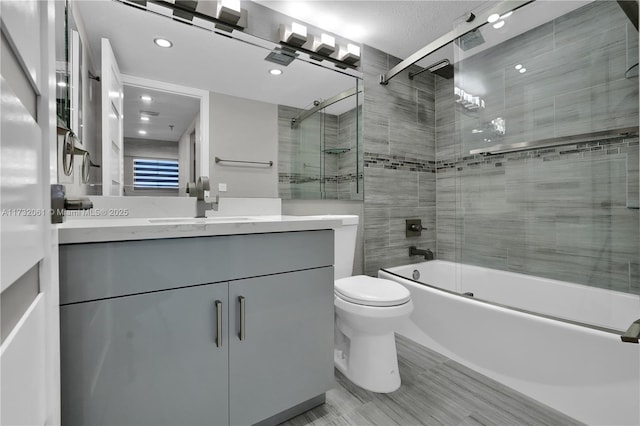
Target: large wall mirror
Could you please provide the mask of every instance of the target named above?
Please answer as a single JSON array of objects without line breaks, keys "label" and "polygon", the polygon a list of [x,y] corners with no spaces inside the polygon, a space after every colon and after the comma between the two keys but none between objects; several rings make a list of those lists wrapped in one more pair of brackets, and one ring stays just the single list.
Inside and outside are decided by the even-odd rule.
[{"label": "large wall mirror", "polygon": [[[70,0],[67,5],[67,18],[74,26],[65,48],[80,68],[75,71],[73,62],[64,74],[70,85],[76,84],[79,99],[73,104],[74,91],[65,92],[58,106],[70,105],[69,115],[77,114],[79,118],[66,120],[66,124],[76,133],[80,150],[89,152],[92,166],[87,183],[78,187],[81,193],[124,196],[157,195],[185,196],[186,183],[203,174],[211,177],[213,192],[221,195],[258,197],[362,199],[362,157],[360,123],[362,95],[359,73],[323,65],[302,54],[287,65],[279,61],[277,44],[236,31],[232,33],[202,27],[136,7],[128,2],[105,0]],[[163,47],[160,39],[167,40],[171,47]]]}]

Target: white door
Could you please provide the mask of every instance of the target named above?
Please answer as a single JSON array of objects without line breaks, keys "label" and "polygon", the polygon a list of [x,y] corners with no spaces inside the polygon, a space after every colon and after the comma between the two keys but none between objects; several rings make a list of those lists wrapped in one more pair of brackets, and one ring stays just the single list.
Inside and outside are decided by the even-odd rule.
[{"label": "white door", "polygon": [[0,309],[2,313],[0,353],[0,425],[31,425],[60,424],[59,396],[59,343],[57,249],[57,234],[50,220],[50,181],[56,174],[54,162],[56,149],[55,83],[54,1],[26,0],[1,0],[0,5],[1,44],[0,51],[1,98],[0,177],[0,242]]},{"label": "white door", "polygon": [[123,87],[122,80],[118,65],[110,43],[108,39],[103,38],[101,46],[101,58],[102,114],[102,173],[103,195],[123,195]]}]

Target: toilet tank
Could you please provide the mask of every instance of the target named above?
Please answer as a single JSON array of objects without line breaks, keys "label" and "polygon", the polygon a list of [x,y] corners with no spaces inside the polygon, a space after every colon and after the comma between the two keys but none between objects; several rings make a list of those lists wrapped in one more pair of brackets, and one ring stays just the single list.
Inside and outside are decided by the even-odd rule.
[{"label": "toilet tank", "polygon": [[323,215],[318,217],[329,218],[342,221],[342,226],[334,229],[334,279],[338,279],[352,276],[356,242],[357,231],[359,220],[359,216],[355,215]]},{"label": "toilet tank", "polygon": [[358,216],[355,216],[355,224],[349,223],[345,224],[343,221],[343,226],[339,228],[334,228],[334,279],[338,279],[352,276],[355,251],[358,222]]}]

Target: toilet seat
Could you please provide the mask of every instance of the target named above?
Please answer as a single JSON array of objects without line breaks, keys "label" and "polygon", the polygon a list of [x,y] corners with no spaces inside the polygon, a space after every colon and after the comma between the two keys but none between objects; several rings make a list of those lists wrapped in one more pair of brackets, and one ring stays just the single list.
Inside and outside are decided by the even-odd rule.
[{"label": "toilet seat", "polygon": [[334,294],[338,297],[348,302],[361,305],[377,307],[386,307],[402,305],[410,301],[410,291],[397,282],[363,275],[359,275],[340,279],[335,281],[334,286]]}]

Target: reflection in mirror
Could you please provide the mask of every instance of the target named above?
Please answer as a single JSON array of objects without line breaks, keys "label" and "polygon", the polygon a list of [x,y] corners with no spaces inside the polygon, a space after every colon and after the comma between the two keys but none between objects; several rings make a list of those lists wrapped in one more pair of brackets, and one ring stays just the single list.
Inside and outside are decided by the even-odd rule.
[{"label": "reflection in mirror", "polygon": [[196,128],[199,128],[200,100],[190,96],[124,84],[124,119],[123,123],[124,151],[124,195],[140,196],[147,195],[157,196],[162,195],[177,196],[181,188],[185,188],[187,182],[196,180],[195,154],[196,150]]},{"label": "reflection in mirror", "polygon": [[77,19],[76,2],[70,1],[55,1],[56,27],[56,89],[58,140],[58,182],[64,184],[69,195],[95,194],[100,189],[93,186],[99,180],[100,172],[99,164],[101,157],[97,149],[99,126],[93,116],[98,110],[100,100],[99,95],[99,88],[87,46],[83,41],[85,32],[81,21]]},{"label": "reflection in mirror", "polygon": [[362,108],[362,93],[358,85],[327,100],[317,99],[313,100],[309,108],[304,110],[285,106],[279,106],[279,131],[282,156],[291,160],[287,162],[281,161],[280,196],[284,199],[320,199],[363,200],[363,194],[363,155],[361,138]]},{"label": "reflection in mirror", "polygon": [[71,11],[68,1],[61,1],[55,3],[56,22],[60,23],[56,26],[56,87],[57,119],[59,127],[72,130],[78,138],[77,143],[82,144],[83,112],[83,47],[77,24]]},{"label": "reflection in mirror", "polygon": [[[71,125],[70,129],[73,130],[77,137],[78,144],[82,145],[84,136],[83,131],[83,86],[84,82],[83,73],[83,48],[81,38],[76,28],[70,31],[70,41],[68,54],[70,58],[69,66],[70,70],[70,121]],[[71,18],[69,22],[74,22]],[[75,23],[72,24],[75,28]]]},{"label": "reflection in mirror", "polygon": [[[283,132],[281,111],[287,108],[299,112],[313,107],[313,100],[327,100],[338,94],[356,88],[358,72],[324,67],[302,54],[288,65],[269,61],[278,45],[239,32],[219,34],[115,1],[72,1],[74,18],[79,23],[80,35],[89,57],[86,61],[95,66],[89,72],[100,70],[102,39],[108,39],[124,80],[124,149],[120,163],[125,181],[123,195],[184,195],[184,183],[200,175],[210,175],[213,193],[228,190],[220,196],[243,197],[294,197],[306,191],[286,191],[277,183],[288,179],[291,173],[288,164],[299,163],[299,154],[282,148],[290,142],[292,129]],[[315,192],[317,198],[338,198],[337,187],[342,175],[346,175],[341,198],[362,200],[362,187],[357,177],[362,173],[361,149],[352,149],[341,154],[328,154],[321,151],[339,146],[338,137],[352,136],[351,146],[358,146],[358,126],[349,126],[349,130],[337,128],[339,117],[351,110],[356,115],[359,96],[353,96],[342,101],[348,105],[322,111],[325,140],[315,146],[318,167],[324,168],[324,175],[316,179],[324,188]],[[177,101],[167,101],[178,107],[172,111],[160,112],[151,104],[148,110],[136,105],[130,113],[125,105],[141,93],[128,95],[127,77],[198,90],[208,94],[199,105],[207,104],[207,110],[191,111]],[[171,158],[178,152],[179,188],[135,188],[135,159],[140,151],[149,158],[168,159],[168,143],[173,143]],[[173,140],[154,136],[149,129],[147,135],[135,134],[144,128],[140,111],[156,112],[145,125],[156,124],[174,134]],[[213,157],[235,160],[264,162],[268,165],[244,163],[214,163]],[[341,173],[337,161],[347,162],[348,157],[353,171]],[[153,43],[159,37],[169,40],[173,46],[165,49]],[[98,176],[92,176],[92,184],[97,190],[103,186]],[[179,127],[172,114],[183,114],[184,123]],[[101,126],[97,115],[83,119],[98,121],[93,128]],[[92,152],[92,157],[99,156],[99,142]],[[297,140],[301,142],[306,138],[297,131]],[[335,182],[336,191],[326,190]],[[145,85],[136,84],[137,90]]]},{"label": "reflection in mirror", "polygon": [[67,7],[66,2],[55,2],[56,24],[56,90],[57,118],[58,126],[66,128],[70,128],[69,107],[70,98],[68,94],[69,76],[67,52],[68,38],[67,29],[69,25],[67,18]]}]

